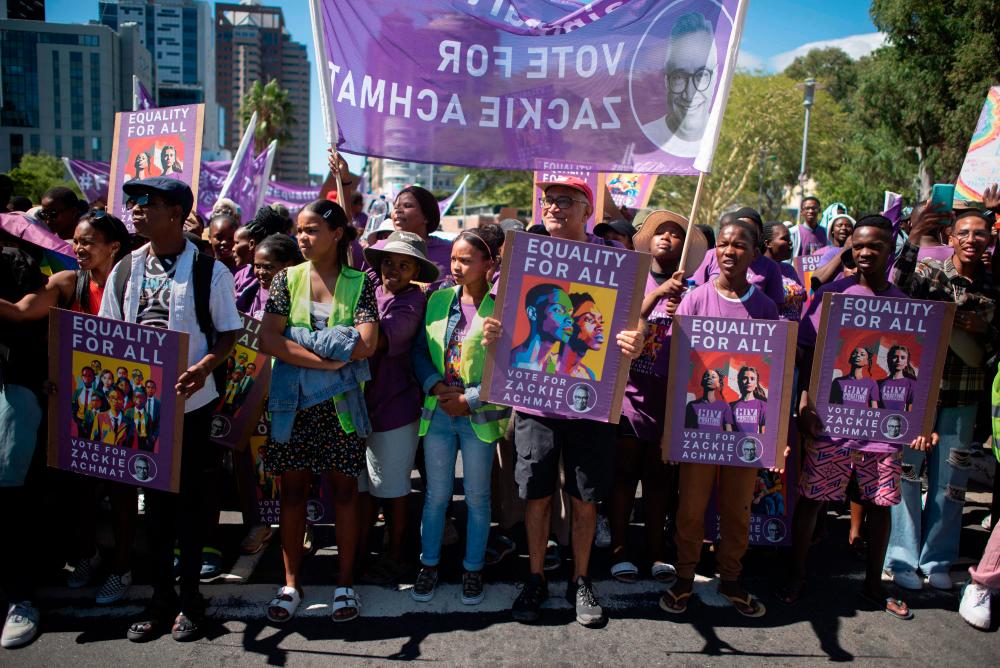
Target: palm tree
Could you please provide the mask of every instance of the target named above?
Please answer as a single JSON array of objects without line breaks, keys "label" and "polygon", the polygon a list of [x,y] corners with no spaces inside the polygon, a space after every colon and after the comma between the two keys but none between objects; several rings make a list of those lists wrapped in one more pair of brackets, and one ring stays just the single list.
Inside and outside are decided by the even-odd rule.
[{"label": "palm tree", "polygon": [[274,139],[280,144],[292,138],[289,127],[296,123],[293,113],[293,107],[288,98],[288,91],[279,86],[277,80],[273,79],[263,86],[259,80],[254,81],[248,94],[243,98],[241,106],[241,118],[245,127],[253,114],[257,112],[257,124],[255,130],[255,151],[260,154]]}]

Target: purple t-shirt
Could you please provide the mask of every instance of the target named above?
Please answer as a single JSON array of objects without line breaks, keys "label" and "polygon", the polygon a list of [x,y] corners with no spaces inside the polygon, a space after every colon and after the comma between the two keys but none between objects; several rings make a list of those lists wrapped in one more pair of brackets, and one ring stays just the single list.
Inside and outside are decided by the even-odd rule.
[{"label": "purple t-shirt", "polygon": [[899,379],[889,378],[878,381],[880,407],[885,409],[906,410],[914,403],[916,381],[910,378],[904,377]]},{"label": "purple t-shirt", "polygon": [[700,398],[688,403],[686,407],[685,428],[713,430],[722,431],[724,427],[733,425],[733,415],[730,405],[721,399],[717,399],[710,401],[704,398]]},{"label": "purple t-shirt", "polygon": [[[764,255],[759,255],[750,265],[747,272],[747,280],[764,294],[772,299],[777,306],[781,306],[784,302],[784,290],[781,270],[778,263]],[[721,273],[718,265],[717,254],[710,248],[703,261],[692,277],[697,285],[703,285]]]},{"label": "purple t-shirt", "polygon": [[776,304],[753,285],[740,299],[729,299],[719,294],[713,280],[693,289],[684,295],[676,311],[676,315],[692,315],[748,319],[779,320]]},{"label": "purple t-shirt", "polygon": [[[843,278],[824,285],[819,288],[810,302],[799,326],[798,345],[807,348],[815,347],[818,328],[821,315],[822,295],[828,292],[833,293],[864,295],[871,295],[875,294],[872,290],[860,284],[858,274],[850,277]],[[896,452],[901,447],[893,444],[847,439],[835,439],[834,442],[842,444],[847,448],[877,453]],[[907,297],[898,287],[891,285],[877,296],[903,298]],[[830,441],[829,437],[822,437],[818,440]]]},{"label": "purple t-shirt", "polygon": [[235,293],[237,297],[248,288],[256,283],[257,280],[253,272],[253,264],[251,263],[239,268],[234,274],[234,281]]},{"label": "purple t-shirt", "polygon": [[384,337],[388,344],[386,349],[375,354],[369,361],[372,379],[365,387],[365,397],[373,431],[384,432],[410,424],[419,418],[421,407],[421,392],[413,371],[410,351],[414,339],[424,319],[426,297],[416,286],[411,286],[397,294],[389,292],[379,284],[375,290],[379,313],[379,323],[380,337]]},{"label": "purple t-shirt", "polygon": [[451,253],[452,243],[444,239],[431,235],[425,240],[427,255],[427,259],[429,260],[439,268],[440,274],[438,280],[428,286],[425,291],[428,295],[434,291],[453,284],[450,267],[451,261]]},{"label": "purple t-shirt", "polygon": [[818,225],[815,229],[804,223],[800,223],[797,227],[799,231],[800,246],[799,251],[799,255],[809,255],[829,245],[826,230]]},{"label": "purple t-shirt", "polygon": [[754,398],[750,400],[738,400],[730,404],[733,418],[734,431],[745,433],[762,433],[765,426],[766,401]]},{"label": "purple t-shirt", "polygon": [[[641,354],[631,364],[622,405],[623,415],[628,418],[639,438],[645,441],[658,442],[662,434],[666,400],[666,382],[668,367],[670,342],[669,333],[671,318],[666,311],[667,300],[660,298],[647,318],[648,328]],[[651,274],[647,279],[645,290],[646,296],[659,286]]]},{"label": "purple t-shirt", "polygon": [[831,388],[830,403],[850,406],[871,407],[871,402],[877,401],[879,393],[877,383],[870,377],[859,378],[839,377],[834,380]]},{"label": "purple t-shirt", "polygon": [[954,249],[948,245],[939,245],[935,246],[919,247],[917,260],[931,259],[943,262],[951,258],[954,254]]}]

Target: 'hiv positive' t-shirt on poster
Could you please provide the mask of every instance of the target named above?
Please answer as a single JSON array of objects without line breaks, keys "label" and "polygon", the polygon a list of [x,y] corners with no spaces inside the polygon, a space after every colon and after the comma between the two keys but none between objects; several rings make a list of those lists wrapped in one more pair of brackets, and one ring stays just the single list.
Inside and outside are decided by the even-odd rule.
[{"label": "'hiv positive' t-shirt on poster", "polygon": [[824,290],[816,295],[823,301],[812,306],[804,343],[808,344],[814,325],[817,336],[810,394],[828,437],[877,444],[907,444],[918,436],[930,433],[954,310],[953,304],[852,292],[828,293]]},{"label": "'hiv positive' t-shirt on poster", "polygon": [[571,417],[618,423],[629,365],[615,342],[615,333],[636,327],[650,261],[649,256],[618,248],[523,233],[511,233],[506,236],[504,265],[494,316],[501,320],[503,327],[500,339],[491,349],[482,383],[488,401],[527,413],[547,417]]},{"label": "'hiv positive' t-shirt on poster", "polygon": [[50,397],[48,459],[50,466],[94,477],[154,489],[173,491],[178,490],[184,401],[173,391],[178,378],[186,366],[188,334],[56,309],[50,314],[50,377],[56,380],[57,392]]},{"label": "'hiv positive' t-shirt on poster", "polygon": [[[670,461],[758,467],[780,466],[783,459],[797,324],[784,321],[685,315],[679,309],[672,326],[670,368],[667,392],[666,423],[663,438]],[[711,283],[699,290],[716,290]]]}]

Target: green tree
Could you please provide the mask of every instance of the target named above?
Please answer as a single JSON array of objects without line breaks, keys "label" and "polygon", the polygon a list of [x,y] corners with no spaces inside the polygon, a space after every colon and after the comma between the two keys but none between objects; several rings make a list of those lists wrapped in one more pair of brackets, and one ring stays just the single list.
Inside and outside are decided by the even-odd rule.
[{"label": "green tree", "polygon": [[516,207],[522,209],[531,209],[533,193],[532,172],[521,170],[469,169],[463,170],[457,182],[467,173],[470,177],[466,184],[468,204],[487,204]]},{"label": "green tree", "polygon": [[803,81],[810,77],[817,79],[837,103],[843,103],[849,96],[856,84],[857,78],[856,66],[848,54],[836,46],[822,49],[814,49],[802,56],[798,57],[782,71],[784,75],[797,81]]},{"label": "green tree", "polygon": [[288,98],[288,91],[279,86],[277,80],[273,79],[263,86],[260,81],[254,81],[249,92],[244,97],[241,104],[241,118],[244,125],[248,124],[254,112],[258,115],[255,130],[255,152],[260,153],[275,139],[279,145],[291,139],[290,127],[296,123],[293,107]]},{"label": "green tree", "polygon": [[49,155],[41,154],[27,154],[22,157],[19,166],[13,169],[8,173],[14,184],[13,195],[28,197],[33,203],[38,204],[44,192],[53,187],[70,187],[79,197],[83,197],[75,183],[68,178],[64,164],[60,159]]}]

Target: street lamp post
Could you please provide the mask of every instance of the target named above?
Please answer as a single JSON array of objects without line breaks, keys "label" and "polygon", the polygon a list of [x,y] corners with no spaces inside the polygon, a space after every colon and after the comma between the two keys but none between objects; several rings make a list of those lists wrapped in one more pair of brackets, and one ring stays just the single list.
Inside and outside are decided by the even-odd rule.
[{"label": "street lamp post", "polygon": [[816,80],[813,78],[807,78],[804,83],[797,86],[804,88],[804,98],[803,105],[805,110],[801,160],[799,177],[800,185],[800,197],[805,198],[806,165],[810,117],[811,107],[813,106],[816,87]]}]

